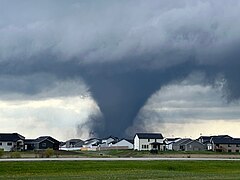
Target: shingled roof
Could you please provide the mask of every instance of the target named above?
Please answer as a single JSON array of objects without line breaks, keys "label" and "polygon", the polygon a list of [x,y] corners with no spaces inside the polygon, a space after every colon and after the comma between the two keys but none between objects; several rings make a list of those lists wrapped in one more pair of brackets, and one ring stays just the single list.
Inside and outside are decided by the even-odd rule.
[{"label": "shingled roof", "polygon": [[59,143],[59,141],[55,139],[50,136],[41,136],[34,140],[35,143],[39,143],[47,139],[48,140],[54,143]]},{"label": "shingled roof", "polygon": [[15,142],[19,140],[24,140],[25,138],[25,137],[17,133],[0,133],[0,141],[4,141],[2,142],[6,141],[10,141]]},{"label": "shingled roof", "polygon": [[163,139],[163,137],[161,133],[136,133],[135,137],[136,135],[141,139]]},{"label": "shingled roof", "polygon": [[215,136],[211,138],[211,142],[214,142],[216,144],[240,144],[240,139],[236,138],[229,137],[225,136],[226,137],[222,136]]}]

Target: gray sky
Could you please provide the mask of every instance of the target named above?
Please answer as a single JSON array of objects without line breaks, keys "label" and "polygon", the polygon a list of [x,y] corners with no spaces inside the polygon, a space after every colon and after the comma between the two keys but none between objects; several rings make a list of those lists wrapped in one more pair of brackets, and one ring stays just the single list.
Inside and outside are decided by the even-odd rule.
[{"label": "gray sky", "polygon": [[[168,128],[169,123],[175,123],[182,127],[192,123],[199,127],[205,123],[219,122],[229,124],[233,124],[240,123],[238,116],[240,89],[238,78],[240,74],[239,69],[239,60],[240,26],[238,22],[240,15],[240,1],[236,0],[184,0],[180,1],[154,0],[150,2],[146,1],[121,1],[107,0],[103,1],[71,0],[34,1],[0,0],[0,104],[1,108],[0,117],[1,126],[0,131],[5,132],[15,131],[31,137],[48,134],[64,139],[71,137],[81,137],[86,138],[90,132],[100,136],[115,135],[120,136],[131,135],[138,131],[161,131],[168,135],[173,134],[185,135],[191,134],[185,130],[180,132],[178,127]],[[226,130],[224,125],[220,128],[212,129],[207,127],[204,132],[210,134],[237,132],[233,135],[240,136],[236,129]],[[219,84],[224,85],[219,90]]]}]

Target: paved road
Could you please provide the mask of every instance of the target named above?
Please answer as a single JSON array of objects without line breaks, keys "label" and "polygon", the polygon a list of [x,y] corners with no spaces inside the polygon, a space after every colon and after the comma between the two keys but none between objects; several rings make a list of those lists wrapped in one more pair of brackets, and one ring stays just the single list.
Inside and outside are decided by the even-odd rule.
[{"label": "paved road", "polygon": [[236,159],[218,158],[22,158],[14,159],[8,158],[10,159],[0,159],[0,162],[19,161],[155,161],[153,160],[162,161],[200,161],[240,161],[240,159]]}]

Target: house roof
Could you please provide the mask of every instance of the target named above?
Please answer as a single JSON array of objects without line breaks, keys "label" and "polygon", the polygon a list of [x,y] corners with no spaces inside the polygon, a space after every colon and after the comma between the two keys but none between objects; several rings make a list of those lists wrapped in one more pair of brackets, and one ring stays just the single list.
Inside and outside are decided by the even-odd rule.
[{"label": "house roof", "polygon": [[172,144],[182,139],[180,138],[166,138],[164,141],[165,144],[168,145]]},{"label": "house roof", "polygon": [[196,140],[192,140],[188,142],[183,144],[184,145],[188,145],[194,143],[194,142],[199,144],[203,146],[205,145],[200,142]]},{"label": "house roof", "polygon": [[127,141],[133,144],[134,144],[134,141],[131,139],[124,139]]},{"label": "house roof", "polygon": [[92,144],[92,145],[97,143],[98,145],[100,143],[101,139],[96,138],[93,138],[89,139],[83,142],[85,143],[82,144],[87,145],[88,145]]},{"label": "house roof", "polygon": [[170,141],[175,141],[180,139],[182,138],[165,138],[165,140]]},{"label": "house roof", "polygon": [[33,144],[35,140],[36,139],[25,139],[24,142],[26,144]]},{"label": "house roof", "polygon": [[213,136],[201,136],[196,140],[200,140],[201,139],[203,143],[209,142],[212,137]]},{"label": "house roof", "polygon": [[110,136],[105,138],[101,139],[103,140],[106,140],[112,138],[114,140],[118,140],[118,138],[114,136]]},{"label": "house roof", "polygon": [[66,145],[66,142],[60,142],[60,145],[61,147]]},{"label": "house roof", "polygon": [[43,141],[47,139],[48,139],[49,136],[42,136],[38,137],[38,138],[33,141],[37,143],[38,143]]},{"label": "house roof", "polygon": [[71,140],[67,140],[66,143],[76,143],[83,142],[83,140],[79,139],[69,139]]},{"label": "house roof", "polygon": [[192,141],[192,139],[186,138],[182,139],[180,139],[180,140],[173,143],[175,146],[179,145],[183,145],[191,141]]},{"label": "house roof", "polygon": [[233,138],[229,136],[223,136],[225,137],[221,136],[215,136],[211,138],[211,142],[215,143],[216,144],[240,144],[240,139],[238,138]]},{"label": "house roof", "polygon": [[47,140],[53,143],[58,143],[60,142],[50,136],[41,136],[34,140],[35,143],[40,143],[45,140]]},{"label": "house roof", "polygon": [[112,142],[112,144],[116,144],[124,140],[132,144],[134,143],[133,140],[122,138],[121,140]]},{"label": "house roof", "polygon": [[190,139],[186,139],[186,140],[181,142],[180,145],[184,145],[188,144],[194,140]]},{"label": "house roof", "polygon": [[83,143],[84,145],[84,140],[83,142],[82,140],[78,142],[73,146],[78,147],[82,147]]},{"label": "house roof", "polygon": [[24,140],[25,138],[25,137],[17,133],[0,133],[0,141],[11,141],[15,142],[19,140]]},{"label": "house roof", "polygon": [[163,137],[161,133],[136,133],[135,137],[136,136],[137,136],[141,139],[163,139]]}]

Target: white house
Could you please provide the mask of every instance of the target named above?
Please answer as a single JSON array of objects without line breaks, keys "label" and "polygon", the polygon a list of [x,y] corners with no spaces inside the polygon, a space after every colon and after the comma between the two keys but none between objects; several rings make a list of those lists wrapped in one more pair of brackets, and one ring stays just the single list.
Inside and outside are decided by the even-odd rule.
[{"label": "white house", "polygon": [[115,147],[119,147],[119,149],[133,149],[133,142],[130,140],[125,139],[121,139],[121,140],[115,143],[113,143],[109,146]]},{"label": "white house", "polygon": [[134,137],[134,150],[140,150],[138,151],[145,150],[165,150],[164,142],[163,141],[163,137],[161,133],[136,133],[136,135]]},{"label": "white house", "polygon": [[110,143],[117,142],[118,140],[118,138],[116,137],[110,136],[107,138],[102,139],[101,144],[98,146],[103,147],[109,147]]},{"label": "white house", "polygon": [[0,149],[3,149],[5,151],[20,151],[24,150],[24,139],[26,138],[21,135],[17,133],[0,133]]},{"label": "white house", "polygon": [[81,150],[85,150],[86,152],[86,150],[89,151],[96,151],[98,147],[101,142],[101,140],[97,138],[93,138],[86,140],[83,144]]}]

